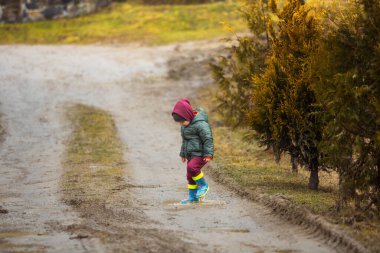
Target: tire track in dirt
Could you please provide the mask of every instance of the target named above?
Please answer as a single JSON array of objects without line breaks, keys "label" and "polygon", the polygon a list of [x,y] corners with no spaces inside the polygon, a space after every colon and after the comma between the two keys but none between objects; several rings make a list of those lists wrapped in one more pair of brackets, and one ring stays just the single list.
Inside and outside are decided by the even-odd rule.
[{"label": "tire track in dirt", "polygon": [[[186,196],[185,166],[178,159],[180,140],[179,130],[172,120],[170,114],[174,102],[181,97],[191,95],[208,80],[207,74],[191,75],[184,79],[168,79],[168,61],[174,66],[180,66],[184,58],[201,63],[214,49],[222,47],[220,43],[210,41],[164,46],[155,48],[91,46],[0,46],[0,93],[1,109],[9,130],[0,153],[0,161],[3,175],[0,179],[0,205],[10,211],[6,214],[1,214],[1,232],[12,230],[34,232],[38,234],[2,238],[15,246],[34,244],[36,249],[52,252],[106,252],[108,248],[100,239],[102,235],[98,233],[108,228],[113,232],[123,233],[125,226],[122,212],[113,216],[113,212],[104,211],[100,216],[93,215],[98,223],[94,223],[60,201],[62,194],[59,184],[62,173],[62,156],[71,128],[69,123],[63,119],[64,109],[68,105],[79,103],[98,107],[111,112],[114,117],[121,140],[127,147],[124,157],[128,164],[125,181],[126,185],[139,187],[127,187],[129,196],[121,194],[121,200],[130,197],[131,205],[139,211],[144,221],[135,228],[147,230],[154,244],[174,250],[180,244],[190,251],[197,251],[199,246],[203,251],[226,252],[334,252],[319,239],[299,228],[282,221],[272,215],[268,209],[240,198],[233,193],[209,179],[211,187],[209,199],[222,204],[179,207],[173,204]],[[165,234],[166,230],[177,236],[163,242],[157,234]],[[93,229],[91,237],[80,237],[83,223],[87,232]],[[196,64],[194,68],[203,68]],[[16,248],[9,247],[9,252]]]}]

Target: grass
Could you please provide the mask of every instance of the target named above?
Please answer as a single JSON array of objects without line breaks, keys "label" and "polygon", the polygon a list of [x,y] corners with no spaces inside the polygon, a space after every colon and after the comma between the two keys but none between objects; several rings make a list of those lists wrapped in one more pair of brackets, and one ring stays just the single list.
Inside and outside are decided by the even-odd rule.
[{"label": "grass", "polygon": [[112,117],[109,113],[95,108],[82,105],[76,105],[69,108],[67,115],[73,126],[73,133],[67,145],[66,156],[64,164],[64,171],[62,183],[62,187],[64,191],[64,201],[68,204],[78,207],[92,205],[102,205],[115,191],[120,190],[124,184],[123,169],[124,164],[123,157],[123,146],[117,134],[115,124]]},{"label": "grass", "polygon": [[170,43],[213,38],[226,36],[227,32],[226,25],[230,26],[237,32],[246,30],[246,25],[238,10],[238,3],[234,1],[195,5],[162,5],[154,6],[129,3],[115,3],[110,7],[92,15],[85,16],[72,19],[64,19],[31,23],[15,24],[0,24],[0,44],[81,44],[104,43],[127,43],[136,42],[148,45],[158,45]]},{"label": "grass", "polygon": [[279,164],[276,163],[272,153],[259,146],[255,141],[247,142],[241,140],[248,130],[240,129],[233,129],[225,127],[217,127],[213,128],[217,150],[217,154],[216,161],[220,166],[225,174],[235,180],[244,187],[266,193],[272,194],[281,195],[291,200],[296,203],[306,207],[315,213],[320,214],[327,213],[334,205],[336,198],[337,188],[334,182],[336,179],[335,175],[322,172],[320,190],[316,192],[308,189],[308,172],[300,168],[298,174],[292,173],[289,158],[284,156]]},{"label": "grass", "polygon": [[337,224],[350,233],[358,240],[369,247],[372,252],[380,252],[380,221],[378,216],[371,217],[362,217],[362,220],[350,224],[349,220],[356,212],[352,202],[342,212],[336,212],[334,208],[338,197],[338,177],[336,173],[320,171],[320,186],[318,191],[313,191],[308,189],[308,182],[309,172],[302,168],[299,168],[299,173],[295,174],[291,172],[290,158],[287,156],[282,157],[281,162],[277,164],[272,153],[266,150],[253,140],[249,141],[244,140],[249,130],[242,128],[232,128],[224,125],[222,116],[216,109],[218,102],[216,98],[217,87],[211,86],[200,91],[199,95],[194,101],[194,105],[204,107],[208,113],[213,132],[215,148],[215,156],[214,160],[225,177],[231,179],[238,184],[244,189],[274,195],[281,195],[296,204],[304,207],[316,215],[320,215],[332,223]]}]

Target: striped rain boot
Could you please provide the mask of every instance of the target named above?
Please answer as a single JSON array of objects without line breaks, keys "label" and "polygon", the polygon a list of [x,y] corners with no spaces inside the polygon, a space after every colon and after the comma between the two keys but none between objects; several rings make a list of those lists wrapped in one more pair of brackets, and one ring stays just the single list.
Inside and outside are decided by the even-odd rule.
[{"label": "striped rain boot", "polygon": [[202,172],[197,176],[192,178],[196,183],[198,187],[198,189],[196,194],[196,198],[202,198],[206,195],[209,190],[209,186],[206,182],[206,181]]},{"label": "striped rain boot", "polygon": [[199,198],[196,197],[197,189],[197,185],[188,185],[189,191],[189,196],[188,198],[181,201],[181,204],[183,204],[199,202]]}]

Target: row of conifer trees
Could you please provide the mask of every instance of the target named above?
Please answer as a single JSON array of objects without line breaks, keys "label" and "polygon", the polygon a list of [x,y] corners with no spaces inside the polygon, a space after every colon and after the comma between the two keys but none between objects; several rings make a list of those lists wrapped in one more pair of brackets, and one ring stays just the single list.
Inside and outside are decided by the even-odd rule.
[{"label": "row of conifer trees", "polygon": [[347,202],[353,200],[357,209],[366,210],[380,210],[380,12],[380,0],[347,0],[344,8],[335,9],[312,5],[302,0],[286,0],[284,5],[280,8],[275,0],[247,1],[242,11],[252,35],[246,36],[237,36],[238,44],[230,48],[228,56],[222,56],[218,62],[212,65],[215,80],[219,85],[219,95],[220,105],[227,122],[234,126],[247,126],[254,130],[254,138],[267,147],[272,149],[278,160],[285,153],[290,155],[294,173],[300,165],[310,171],[309,188],[318,191],[320,170],[333,170],[338,173],[340,194],[337,208],[341,208]]}]

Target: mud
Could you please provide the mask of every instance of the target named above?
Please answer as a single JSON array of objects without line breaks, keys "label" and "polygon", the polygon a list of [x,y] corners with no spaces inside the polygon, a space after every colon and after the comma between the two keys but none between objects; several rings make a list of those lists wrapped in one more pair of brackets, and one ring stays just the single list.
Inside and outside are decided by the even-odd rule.
[{"label": "mud", "polygon": [[[0,206],[9,212],[0,214],[0,233],[23,232],[22,236],[0,236],[0,252],[26,251],[55,252],[125,252],[131,244],[140,251],[163,252],[187,251],[224,252],[336,252],[333,248],[324,244],[324,240],[312,233],[278,218],[266,207],[244,199],[208,178],[211,188],[205,203],[199,205],[177,206],[176,202],[186,197],[185,165],[179,160],[180,133],[177,125],[173,123],[170,113],[173,105],[181,97],[193,95],[198,88],[208,84],[209,78],[205,72],[196,73],[223,45],[215,40],[157,47],[109,46],[0,46],[0,110],[6,123],[6,137],[0,149]],[[126,144],[125,157],[127,164],[125,174],[125,187],[118,187],[128,200],[123,204],[111,202],[98,212],[91,212],[91,220],[78,210],[61,202],[62,190],[58,187],[62,173],[62,156],[71,127],[64,117],[64,108],[75,102],[95,106],[109,111],[113,114],[122,142]],[[128,221],[129,210],[133,210],[135,221]]]}]

